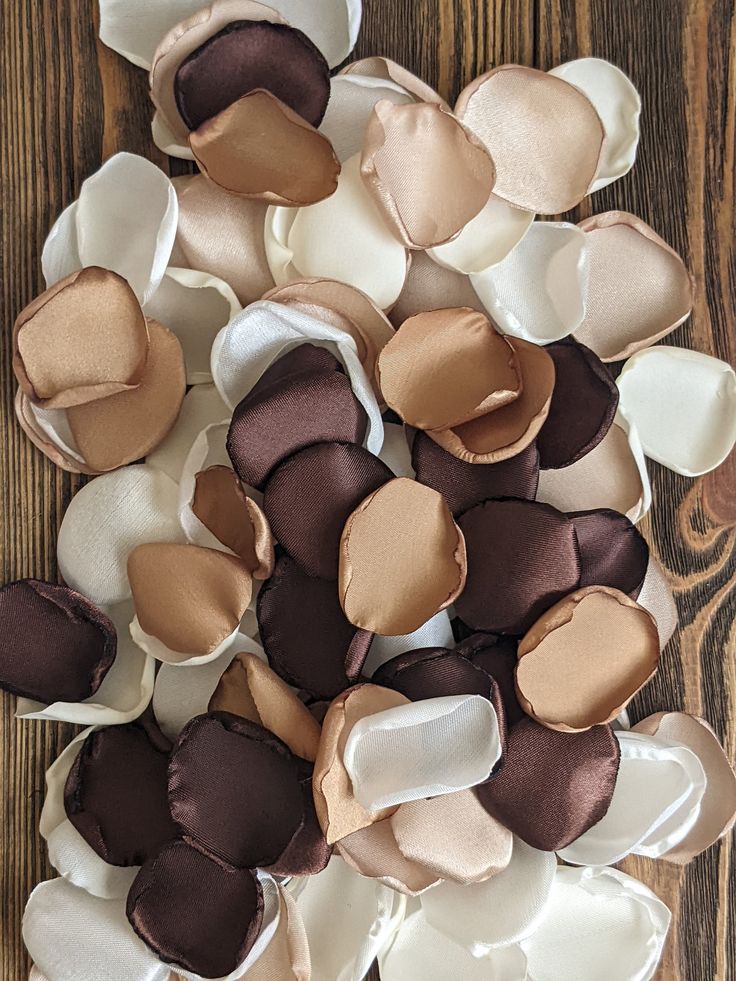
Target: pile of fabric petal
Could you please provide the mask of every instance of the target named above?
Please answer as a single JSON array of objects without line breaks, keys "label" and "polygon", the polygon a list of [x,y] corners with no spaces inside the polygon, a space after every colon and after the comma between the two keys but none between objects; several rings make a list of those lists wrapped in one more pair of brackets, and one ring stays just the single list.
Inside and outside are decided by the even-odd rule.
[{"label": "pile of fabric petal", "polygon": [[86,726],[49,769],[40,829],[59,877],[36,886],[23,919],[34,981],[310,981],[361,981],[377,957],[383,981],[645,981],[655,975],[671,915],[650,889],[612,866],[630,854],[686,863],[729,831],[736,813],[736,777],[713,730],[700,718],[664,711],[630,727],[625,707],[654,674],[678,621],[666,575],[637,527],[652,503],[646,458],[693,477],[719,466],[736,442],[736,374],[707,354],[655,343],[676,329],[692,311],[692,281],[681,259],[646,223],[622,211],[593,216],[577,225],[550,219],[629,171],[637,150],[640,100],[632,84],[615,66],[589,57],[546,72],[505,64],[471,82],[452,108],[420,80],[386,58],[367,58],[331,74],[356,43],[360,0],[168,2],[101,0],[101,39],[150,73],[154,138],[167,153],[196,161],[201,174],[172,180],[149,161],[124,153],[110,158],[55,223],[42,253],[47,289],[19,315],[13,337],[17,417],[31,440],[60,468],[91,476],[64,515],[57,541],[61,585],[26,579],[0,589],[0,687],[18,696],[18,716]]}]

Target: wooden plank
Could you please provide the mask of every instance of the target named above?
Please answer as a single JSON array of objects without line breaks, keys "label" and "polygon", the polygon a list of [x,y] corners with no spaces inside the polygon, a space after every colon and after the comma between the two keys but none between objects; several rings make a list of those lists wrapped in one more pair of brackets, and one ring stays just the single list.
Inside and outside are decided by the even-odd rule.
[{"label": "wooden plank", "polygon": [[[734,139],[736,122],[736,20],[730,0],[367,0],[358,56],[379,53],[395,58],[453,98],[476,74],[510,60],[547,69],[558,61],[589,54],[610,58],[631,74],[643,94],[645,114],[640,162],[631,175],[587,201],[580,215],[620,206],[641,215],[684,255],[699,287],[695,314],[674,340],[736,362]],[[79,482],[55,470],[28,444],[13,420],[9,336],[14,315],[42,288],[39,253],[52,221],[104,158],[123,148],[167,163],[151,144],[145,75],[95,41],[92,0],[13,0],[0,8],[0,99],[2,192],[2,296],[3,344],[0,360],[0,425],[4,437],[0,465],[0,541],[3,581],[26,575],[54,576],[55,538],[63,512]],[[736,467],[733,463],[695,484],[654,466],[655,508],[645,530],[674,583],[683,629],[666,652],[662,672],[636,704],[635,715],[673,707],[704,713],[736,756],[734,632],[736,548]],[[14,722],[11,698],[2,702],[2,760],[0,764],[0,978],[15,981],[27,977],[28,963],[19,934],[25,897],[36,882],[50,874],[37,833],[45,768],[70,738],[73,727]],[[626,867],[649,883],[672,905],[676,922],[660,977],[669,981],[736,979],[736,865],[730,840],[683,870],[642,860],[630,861]]]}]

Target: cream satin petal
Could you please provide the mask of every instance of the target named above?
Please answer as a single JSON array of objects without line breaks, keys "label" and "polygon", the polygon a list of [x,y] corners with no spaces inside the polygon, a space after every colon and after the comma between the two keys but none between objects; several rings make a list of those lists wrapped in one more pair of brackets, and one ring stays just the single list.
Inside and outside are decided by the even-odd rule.
[{"label": "cream satin petal", "polygon": [[680,474],[693,477],[714,469],[724,461],[736,443],[736,373],[727,363],[701,353],[681,348],[659,346],[638,352],[626,362],[617,382],[620,393],[620,410],[637,429],[644,454]]},{"label": "cream satin petal", "polygon": [[311,981],[311,963],[308,942],[302,919],[294,899],[286,889],[278,888],[281,904],[277,928],[270,942],[256,962],[241,976],[244,981]]},{"label": "cream satin petal", "polygon": [[29,976],[28,981],[48,981],[48,979],[32,964]]},{"label": "cream satin petal", "polygon": [[472,285],[471,278],[441,266],[430,257],[428,253],[414,252],[404,287],[395,305],[390,312],[390,319],[397,329],[410,317],[422,312],[429,312],[437,309],[467,307],[485,313],[485,308]]},{"label": "cream satin petal", "polygon": [[577,330],[585,315],[585,293],[587,278],[587,244],[585,234],[571,223],[539,222],[533,223],[518,245],[503,261],[470,278],[473,287],[501,331],[538,344],[546,344],[560,339]]},{"label": "cream satin petal", "polygon": [[680,256],[642,220],[626,212],[614,211],[588,218],[579,224],[588,241],[589,272],[586,296],[586,316],[576,333],[576,338],[592,349],[605,361],[622,360],[668,335],[688,317],[692,309],[694,284]]},{"label": "cream satin petal", "polygon": [[655,557],[650,554],[644,581],[637,602],[640,606],[649,611],[656,621],[659,636],[660,648],[664,649],[676,631],[678,624],[678,614],[669,580],[665,571]]},{"label": "cream satin petal", "polygon": [[97,478],[82,488],[72,500],[64,516],[57,540],[57,557],[60,571],[67,585],[77,590],[98,605],[109,606],[123,602],[131,596],[126,567],[129,552],[139,544],[157,542],[182,542],[183,538],[177,515],[177,486],[166,474],[147,465],[135,465]]},{"label": "cream satin petal", "polygon": [[265,662],[265,655],[260,645],[240,631],[225,652],[215,659],[203,664],[192,666],[176,664],[162,664],[156,678],[153,696],[153,709],[157,720],[164,734],[173,741],[177,739],[181,730],[192,717],[207,712],[210,700],[224,672],[230,665],[237,654],[244,652],[255,654]]},{"label": "cream satin petal", "polygon": [[453,240],[429,250],[430,256],[439,264],[462,274],[478,274],[504,260],[513,249],[517,247],[529,230],[534,220],[534,213],[517,208],[492,193],[487,204],[474,218],[470,220]]},{"label": "cream satin petal", "polygon": [[157,291],[145,306],[144,312],[169,328],[179,338],[184,354],[188,386],[211,382],[211,348],[217,334],[242,308],[232,288],[223,280],[195,270],[169,267]]},{"label": "cream satin petal", "polygon": [[146,459],[147,465],[163,472],[176,482],[180,481],[185,463],[194,443],[201,433],[210,426],[219,423],[227,424],[230,411],[214,385],[198,385],[189,391],[184,399],[176,424],[167,436]]},{"label": "cream satin petal", "polygon": [[23,940],[38,969],[53,981],[77,981],[93,978],[97,981],[166,981],[169,971],[134,933],[126,918],[124,899],[104,900],[93,896],[60,878],[42,883],[35,888],[28,901],[23,920]]},{"label": "cream satin petal", "polygon": [[373,453],[380,452],[383,440],[383,424],[371,381],[362,366],[354,339],[344,331],[308,315],[298,309],[279,303],[266,300],[250,305],[232,320],[218,335],[212,351],[212,370],[215,383],[225,402],[233,409],[253,387],[267,368],[281,356],[300,344],[317,342],[320,346],[327,347],[342,361],[350,378],[355,396],[365,408],[369,422],[366,446]]},{"label": "cream satin petal", "polygon": [[164,115],[157,109],[153,116],[151,124],[151,132],[154,143],[163,153],[181,159],[193,161],[194,155],[188,143],[184,143],[178,138],[169,125]]},{"label": "cream satin petal", "polygon": [[647,512],[651,504],[651,489],[645,460],[636,431],[620,414],[604,438],[593,450],[571,466],[553,470],[541,470],[536,500],[550,504],[564,512],[609,508],[623,514],[636,524]]},{"label": "cream satin petal", "polygon": [[77,220],[78,202],[75,201],[62,212],[53,225],[44,243],[41,260],[43,273],[47,288],[84,266],[79,254],[79,246],[77,232]]},{"label": "cream satin petal", "polygon": [[268,6],[279,12],[290,25],[304,32],[322,52],[331,68],[341,63],[349,55],[356,43],[362,18],[362,0],[310,0],[309,4],[301,0],[270,0]]},{"label": "cream satin petal", "polygon": [[633,853],[653,858],[659,857],[679,844],[693,828],[698,818],[706,786],[706,776],[698,757],[690,750],[671,741],[628,731],[616,732],[621,750],[621,762],[612,801],[605,817],[558,855],[571,864],[599,866],[614,864]]},{"label": "cream satin petal", "polygon": [[686,864],[730,831],[736,819],[736,775],[717,736],[705,720],[679,712],[666,712],[653,715],[634,726],[632,731],[664,738],[686,747],[695,753],[703,766],[706,776],[706,788],[698,818],[692,829],[676,847],[662,855],[666,860],[679,864]]},{"label": "cream satin petal", "polygon": [[522,944],[528,960],[528,981],[592,981],[649,981],[656,973],[671,919],[670,911],[645,885],[615,869],[558,868],[546,916],[536,933]]},{"label": "cream satin petal", "polygon": [[384,442],[379,457],[397,477],[406,477],[413,480],[416,475],[412,465],[411,452],[404,426],[396,423],[384,423]]},{"label": "cream satin petal", "polygon": [[600,116],[605,132],[603,152],[591,191],[597,191],[628,173],[634,164],[639,141],[639,120],[641,112],[641,99],[631,80],[618,68],[609,62],[598,58],[581,58],[555,67],[548,73],[564,79],[582,91],[590,101]]},{"label": "cream satin petal", "polygon": [[202,0],[106,0],[100,0],[100,40],[137,66],[149,69],[158,43],[169,30],[202,7]]},{"label": "cream satin petal", "polygon": [[441,933],[428,923],[421,910],[416,910],[405,919],[388,950],[380,959],[380,981],[446,981],[450,978],[466,981],[523,981],[526,977],[526,958],[519,945],[512,945],[487,952],[482,958],[475,957],[460,945]]},{"label": "cream satin petal", "polygon": [[401,65],[388,58],[380,56],[372,56],[350,63],[341,70],[340,75],[357,75],[392,82],[408,92],[416,102],[435,103],[446,109],[450,108],[443,98],[421,79]]},{"label": "cream satin petal", "polygon": [[502,755],[502,747],[497,716],[490,700],[478,695],[433,698],[386,710],[362,719],[352,728],[343,753],[344,765],[351,779],[354,797],[370,812],[410,801],[466,789],[486,780]]},{"label": "cream satin petal", "polygon": [[289,887],[294,892],[307,934],[312,960],[312,978],[316,981],[362,981],[374,960],[388,945],[403,917],[406,906],[406,897],[373,880],[362,877],[352,871],[340,857],[334,856],[323,872],[302,880],[293,880]]},{"label": "cream satin petal", "polygon": [[339,74],[331,79],[330,100],[319,130],[329,139],[340,162],[344,162],[362,150],[365,133],[375,105],[384,99],[395,105],[409,105],[414,101],[411,95],[394,81],[352,74]]},{"label": "cream satin petal", "polygon": [[288,247],[293,257],[292,262],[302,278],[331,278],[359,288],[366,293],[383,309],[391,307],[399,296],[406,278],[408,262],[406,251],[389,230],[364,185],[360,170],[360,156],[356,155],[344,163],[335,194],[320,203],[298,209],[288,235]]},{"label": "cream satin petal", "polygon": [[491,951],[514,943],[533,934],[544,917],[552,888],[557,864],[553,853],[538,851],[515,837],[510,863],[501,872],[484,882],[466,886],[446,881],[421,897],[422,910],[430,925],[477,957],[484,957]]},{"label": "cream satin petal", "polygon": [[26,719],[43,719],[70,722],[79,725],[110,725],[123,724],[137,719],[149,703],[153,694],[155,671],[155,662],[132,641],[128,626],[130,619],[130,604],[125,603],[107,610],[108,616],[112,619],[117,631],[117,652],[115,660],[96,693],[82,703],[57,702],[47,705],[23,698],[18,699],[16,705],[16,717]]},{"label": "cream satin petal", "polygon": [[383,664],[400,654],[427,647],[441,647],[452,649],[455,645],[450,619],[447,610],[442,610],[413,633],[397,636],[389,636],[375,635],[364,666],[364,673],[370,677]]},{"label": "cream satin petal", "polygon": [[285,286],[292,282],[302,279],[301,273],[294,263],[294,254],[289,245],[289,235],[299,209],[273,206],[269,206],[266,212],[264,223],[264,250],[270,275],[277,286]]}]

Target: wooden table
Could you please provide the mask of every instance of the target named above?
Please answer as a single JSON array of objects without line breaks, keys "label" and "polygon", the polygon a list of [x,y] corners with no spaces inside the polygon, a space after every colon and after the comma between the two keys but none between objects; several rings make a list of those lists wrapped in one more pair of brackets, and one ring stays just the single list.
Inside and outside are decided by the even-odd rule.
[{"label": "wooden table", "polygon": [[[383,54],[399,60],[452,99],[473,76],[506,61],[546,68],[578,56],[595,55],[612,60],[631,76],[644,97],[641,159],[631,175],[587,200],[578,216],[619,208],[639,214],[683,254],[699,286],[693,317],[671,340],[735,362],[734,139],[736,124],[736,18],[730,0],[367,0],[358,55]],[[43,287],[39,258],[45,236],[59,211],[76,197],[82,180],[118,149],[142,153],[166,168],[170,163],[149,140],[150,109],[145,75],[96,41],[94,0],[2,0],[1,114],[3,347],[0,363],[0,424],[3,436],[0,460],[0,540],[3,582],[23,576],[54,577],[56,535],[63,513],[80,482],[49,465],[22,435],[13,417],[9,335],[15,314]],[[692,483],[652,464],[655,504],[643,530],[672,578],[683,628],[667,649],[658,677],[636,704],[634,718],[665,707],[702,714],[712,723],[733,758],[736,754],[734,635],[734,574],[736,567],[736,465],[732,460],[712,476]],[[14,721],[12,698],[4,698],[2,716],[2,762],[0,766],[0,980],[26,979],[29,965],[20,936],[21,913],[31,887],[50,873],[37,832],[45,769],[72,736],[72,726]],[[636,859],[625,866],[652,886],[674,911],[674,924],[660,977],[666,981],[736,979],[736,867],[732,841],[726,841],[685,869]]]}]

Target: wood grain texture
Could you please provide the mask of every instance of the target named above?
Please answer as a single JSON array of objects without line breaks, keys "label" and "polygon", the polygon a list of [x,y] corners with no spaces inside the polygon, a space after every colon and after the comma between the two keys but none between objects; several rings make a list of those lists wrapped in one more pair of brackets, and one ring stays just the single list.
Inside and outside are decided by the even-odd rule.
[{"label": "wood grain texture", "polygon": [[[732,0],[365,0],[364,28],[356,55],[385,54],[403,63],[452,98],[479,72],[506,61],[544,68],[584,54],[608,58],[628,72],[643,95],[644,111],[640,160],[632,173],[586,202],[579,216],[616,207],[638,213],[683,254],[699,288],[694,315],[672,340],[736,363],[736,216],[734,210],[734,139],[736,131],[736,20]],[[0,359],[0,543],[3,581],[27,575],[54,577],[56,536],[62,515],[79,482],[51,467],[21,434],[13,419],[9,340],[13,317],[42,287],[39,256],[44,239],[57,213],[74,199],[82,182],[106,157],[120,149],[141,153],[167,167],[149,137],[150,108],[144,74],[95,41],[93,0],[4,0],[0,6],[0,168],[2,175],[2,355]],[[668,707],[702,714],[713,724],[732,758],[736,756],[736,627],[736,465],[731,461],[714,474],[694,483],[652,465],[655,504],[644,530],[673,581],[683,629],[666,651],[661,672],[635,704],[634,718]],[[72,726],[15,722],[11,698],[2,702],[0,781],[0,980],[22,981],[29,967],[20,936],[21,911],[32,885],[51,874],[37,834],[45,769],[71,737]],[[736,864],[733,839],[727,840],[684,870],[641,860],[628,861],[626,869],[650,884],[674,910],[674,925],[659,978],[668,981],[736,981]]]}]

